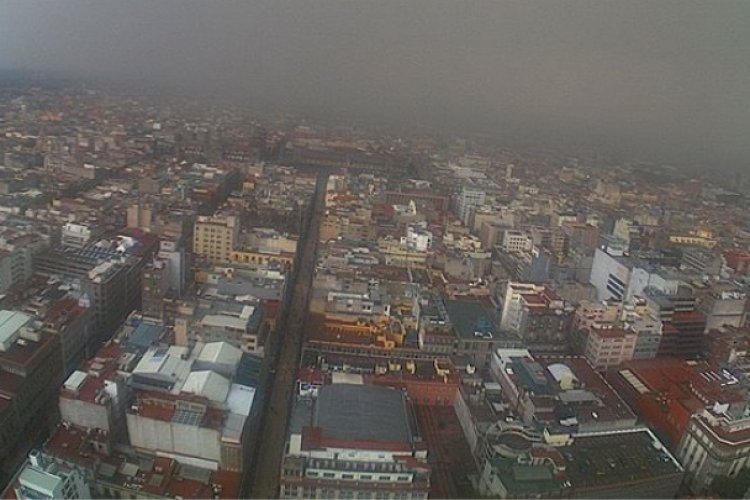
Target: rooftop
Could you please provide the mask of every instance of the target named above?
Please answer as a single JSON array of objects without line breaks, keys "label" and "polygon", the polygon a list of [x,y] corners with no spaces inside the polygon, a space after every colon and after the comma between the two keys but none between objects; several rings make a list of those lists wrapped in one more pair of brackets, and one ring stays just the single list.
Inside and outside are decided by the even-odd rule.
[{"label": "rooftop", "polygon": [[219,498],[238,498],[241,474],[227,471],[212,471],[182,464],[170,458],[132,452],[124,448],[111,455],[99,455],[91,445],[90,440],[97,439],[96,431],[88,431],[70,425],[58,427],[45,445],[45,453],[96,471],[99,480],[152,495],[165,497],[202,498],[214,498],[213,484],[220,486],[217,494]]},{"label": "rooftop", "polygon": [[6,351],[14,341],[13,337],[17,334],[18,330],[27,324],[32,319],[31,316],[16,311],[0,310],[0,351]]},{"label": "rooftop", "polygon": [[567,463],[566,472],[574,489],[596,490],[598,488],[607,488],[620,483],[626,483],[682,474],[683,468],[654,435],[649,429],[643,429],[583,435],[577,436],[571,445],[561,449]]},{"label": "rooftop", "polygon": [[481,302],[473,300],[445,300],[445,306],[448,316],[455,327],[458,336],[464,339],[491,339],[497,335],[494,325],[485,308]]},{"label": "rooftop", "polygon": [[323,435],[337,440],[358,441],[411,443],[413,438],[405,396],[401,391],[387,387],[365,385],[334,384],[325,386],[320,389],[315,410],[314,425],[321,428]]}]

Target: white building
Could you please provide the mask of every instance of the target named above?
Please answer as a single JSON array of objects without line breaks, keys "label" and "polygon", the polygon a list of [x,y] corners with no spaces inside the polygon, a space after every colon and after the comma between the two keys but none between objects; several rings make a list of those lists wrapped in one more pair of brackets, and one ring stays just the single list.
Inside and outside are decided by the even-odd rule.
[{"label": "white building", "polygon": [[409,225],[407,228],[407,232],[406,237],[402,239],[402,243],[410,250],[415,250],[421,252],[431,249],[433,244],[433,237],[432,233],[420,225]]},{"label": "white building", "polygon": [[486,199],[486,194],[485,190],[479,187],[470,185],[464,185],[458,195],[456,209],[457,207],[457,215],[465,225],[469,225],[472,216],[475,210],[483,205]]},{"label": "white building", "polygon": [[83,476],[77,469],[65,466],[56,461],[49,460],[41,452],[34,450],[29,455],[29,459],[22,467],[15,481],[14,490],[16,498],[33,500],[46,499],[86,499],[91,498],[90,489]]},{"label": "white building", "polygon": [[68,222],[62,227],[61,242],[63,246],[75,248],[83,248],[93,237],[92,231],[88,226],[81,224],[77,224],[72,222]]},{"label": "white building", "polygon": [[12,285],[30,278],[32,274],[32,249],[27,246],[14,246],[16,247],[5,249],[0,249],[0,293],[4,292]]},{"label": "white building", "polygon": [[180,297],[184,291],[187,275],[187,259],[184,248],[177,242],[173,241],[161,240],[158,257],[166,262],[166,266],[168,270],[168,286]]},{"label": "white building", "polygon": [[626,302],[632,302],[635,296],[642,296],[645,288],[654,288],[669,296],[677,293],[679,280],[666,276],[662,273],[648,268],[638,261],[624,256],[614,255],[598,248],[595,253],[591,272],[590,283],[597,289],[597,300],[608,300],[613,299]]},{"label": "white building", "polygon": [[523,253],[531,251],[533,247],[533,241],[530,235],[523,231],[513,230],[505,230],[502,237],[501,249],[507,253]]}]

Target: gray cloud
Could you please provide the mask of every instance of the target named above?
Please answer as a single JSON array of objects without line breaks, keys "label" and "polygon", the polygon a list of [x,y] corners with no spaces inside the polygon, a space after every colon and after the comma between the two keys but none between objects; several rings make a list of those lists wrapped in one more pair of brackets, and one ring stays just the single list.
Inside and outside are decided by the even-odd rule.
[{"label": "gray cloud", "polygon": [[742,167],[750,162],[750,31],[750,4],[744,0],[570,1],[340,1],[308,0],[291,1],[81,0],[1,0],[0,5],[0,68],[21,68],[173,86],[245,100],[254,104],[322,115],[359,117],[445,130],[480,131],[533,143],[582,144],[703,163],[707,167],[723,166]]}]

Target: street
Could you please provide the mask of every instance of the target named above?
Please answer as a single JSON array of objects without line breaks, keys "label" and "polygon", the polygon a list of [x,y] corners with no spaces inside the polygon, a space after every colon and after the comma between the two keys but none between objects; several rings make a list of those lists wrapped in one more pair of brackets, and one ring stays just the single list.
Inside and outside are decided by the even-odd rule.
[{"label": "street", "polygon": [[279,480],[289,418],[293,406],[296,375],[304,339],[304,327],[316,262],[319,229],[328,175],[319,174],[316,189],[306,222],[298,243],[298,265],[294,272],[290,283],[293,287],[291,299],[285,303],[276,330],[272,336],[259,388],[265,396],[261,402],[265,402],[257,429],[257,444],[251,452],[252,457],[246,475],[252,481],[250,496],[254,498],[277,498],[279,491]]}]

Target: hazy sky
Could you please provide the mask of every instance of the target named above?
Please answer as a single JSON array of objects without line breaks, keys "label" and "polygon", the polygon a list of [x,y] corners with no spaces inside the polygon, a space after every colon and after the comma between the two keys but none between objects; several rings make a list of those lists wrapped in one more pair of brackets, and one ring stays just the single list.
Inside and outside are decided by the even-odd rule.
[{"label": "hazy sky", "polygon": [[0,0],[0,68],[46,70],[77,76],[101,76],[213,92],[261,106],[321,115],[367,118],[411,125],[418,123],[444,130],[484,131],[499,137],[522,138],[529,142],[564,142],[633,151],[633,156],[654,155],[678,159],[698,159],[708,167],[725,165],[750,170],[750,1],[703,0],[479,1],[456,0],[244,1],[129,0]]}]

